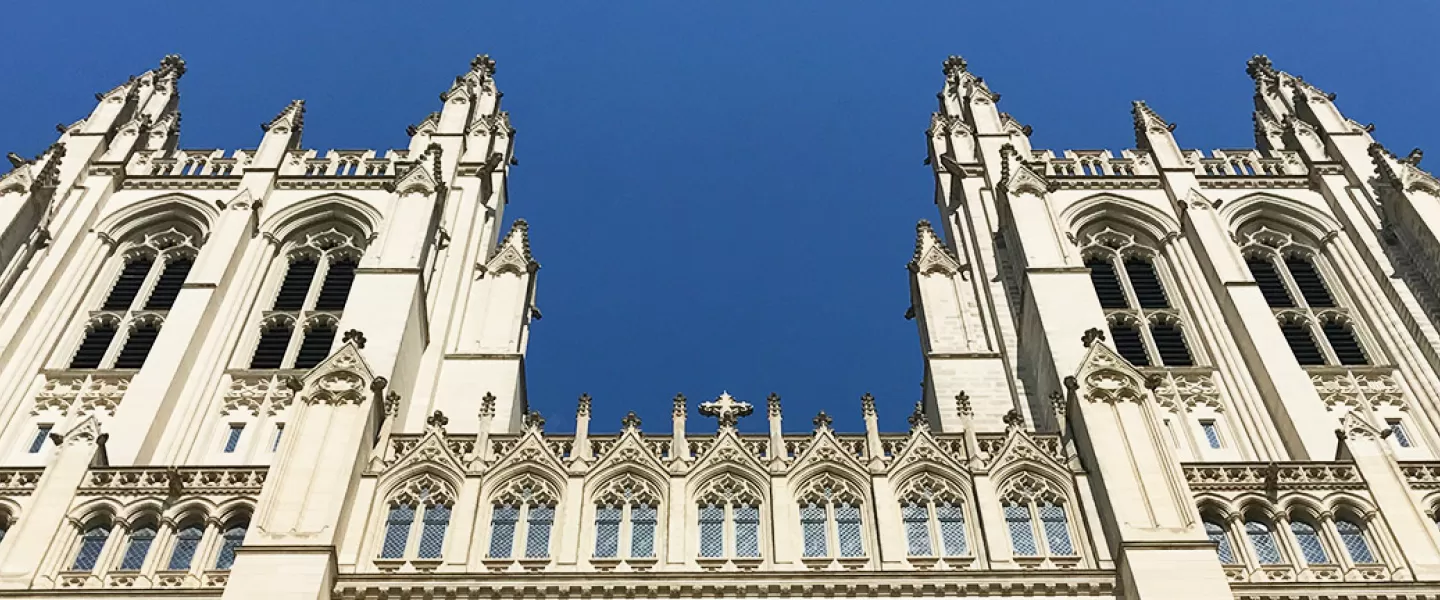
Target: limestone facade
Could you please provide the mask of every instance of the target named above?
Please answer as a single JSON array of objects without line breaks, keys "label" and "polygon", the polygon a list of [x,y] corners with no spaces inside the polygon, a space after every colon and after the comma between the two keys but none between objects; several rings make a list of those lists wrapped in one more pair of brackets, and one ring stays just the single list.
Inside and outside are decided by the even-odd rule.
[{"label": "limestone facade", "polygon": [[[1255,149],[1182,150],[1169,123],[1143,102],[1134,103],[1135,150],[1032,150],[1027,127],[997,108],[999,97],[956,56],[945,61],[940,106],[926,131],[941,227],[921,221],[911,262],[912,310],[924,353],[925,391],[904,432],[879,432],[876,412],[896,402],[860,397],[865,432],[838,433],[822,411],[806,434],[784,433],[781,399],[704,398],[674,397],[671,423],[643,426],[633,413],[613,429],[591,433],[589,396],[578,399],[574,434],[554,435],[525,401],[525,357],[539,271],[521,219],[502,232],[514,133],[495,84],[495,62],[479,55],[441,96],[442,108],[411,128],[407,149],[319,152],[302,146],[305,104],[296,100],[265,125],[256,149],[181,150],[178,95],[186,64],[176,56],[98,96],[96,108],[34,160],[13,155],[0,189],[0,585],[7,597],[102,596],[249,599],[712,597],[1003,597],[1124,599],[1431,598],[1440,595],[1440,273],[1440,182],[1420,168],[1420,152],[1397,158],[1336,108],[1335,97],[1257,57],[1247,67],[1255,83]],[[740,434],[742,418],[768,419],[769,434]]]}]

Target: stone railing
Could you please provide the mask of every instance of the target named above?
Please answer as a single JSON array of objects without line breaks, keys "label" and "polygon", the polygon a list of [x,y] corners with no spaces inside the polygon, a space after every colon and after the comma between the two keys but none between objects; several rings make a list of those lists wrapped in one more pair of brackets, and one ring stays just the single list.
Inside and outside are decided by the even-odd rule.
[{"label": "stone railing", "polygon": [[252,159],[254,151],[238,150],[231,156],[227,157],[224,150],[192,150],[166,151],[162,150],[137,152],[132,158],[126,169],[127,175],[144,177],[185,177],[214,178],[239,176]]},{"label": "stone railing", "polygon": [[289,152],[280,170],[280,175],[285,177],[328,178],[390,178],[405,170],[408,151],[402,150],[390,150],[382,154],[372,150],[331,150],[321,153],[315,150],[297,150]]},{"label": "stone railing", "polygon": [[1407,462],[1400,462],[1400,468],[1411,488],[1417,490],[1435,490],[1440,489],[1440,462]]},{"label": "stone railing", "polygon": [[265,467],[188,467],[166,468],[142,467],[103,467],[90,469],[79,489],[80,495],[127,496],[152,495],[259,495],[269,470]]},{"label": "stone railing", "polygon": [[1032,151],[1030,162],[1034,164],[1043,165],[1043,174],[1050,177],[1124,177],[1153,176],[1157,174],[1148,156],[1133,150],[1123,150],[1118,158],[1108,150],[1064,150],[1059,157],[1049,150]]},{"label": "stone railing", "polygon": [[1193,491],[1251,491],[1333,489],[1365,489],[1366,485],[1353,464],[1340,462],[1298,462],[1258,463],[1193,463],[1182,465],[1186,479]]},{"label": "stone railing", "polygon": [[39,479],[44,472],[44,467],[34,467],[30,468],[12,468],[0,469],[0,496],[18,496],[29,495],[34,491]]},{"label": "stone railing", "polygon": [[1201,150],[1187,150],[1183,151],[1187,163],[1195,165],[1195,175],[1205,177],[1271,177],[1305,175],[1307,171],[1294,151],[1276,151],[1268,155],[1254,149],[1213,150],[1208,157]]}]

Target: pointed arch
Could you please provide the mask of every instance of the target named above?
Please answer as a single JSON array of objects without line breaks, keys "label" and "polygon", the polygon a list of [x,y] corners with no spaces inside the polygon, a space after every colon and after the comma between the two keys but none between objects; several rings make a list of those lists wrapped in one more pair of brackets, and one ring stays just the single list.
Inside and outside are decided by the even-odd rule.
[{"label": "pointed arch", "polygon": [[564,475],[540,465],[528,464],[514,464],[497,470],[488,478],[492,483],[485,492],[484,504],[493,504],[500,501],[517,485],[529,481],[533,481],[542,487],[549,500],[557,504],[561,501],[566,482]]},{"label": "pointed arch", "polygon": [[264,219],[258,230],[276,240],[286,240],[297,233],[316,226],[342,226],[362,240],[372,240],[377,234],[383,218],[380,212],[368,203],[353,196],[333,193],[299,201],[278,210]]},{"label": "pointed arch", "polygon": [[257,499],[249,496],[241,496],[221,502],[209,515],[209,520],[222,525],[240,520],[248,521],[254,517]]},{"label": "pointed arch", "polygon": [[1342,230],[1339,223],[1333,217],[1314,207],[1296,200],[1266,193],[1253,193],[1227,203],[1220,209],[1220,216],[1228,224],[1233,235],[1238,235],[1243,231],[1269,223],[1300,234],[1317,243]]},{"label": "pointed arch", "polygon": [[1149,204],[1134,198],[1111,193],[1104,193],[1086,197],[1072,203],[1060,212],[1060,222],[1067,225],[1069,233],[1076,236],[1107,225],[1119,225],[1125,229],[1137,231],[1145,236],[1152,243],[1157,243],[1172,235],[1178,235],[1181,230],[1180,223],[1172,216]]},{"label": "pointed arch", "polygon": [[78,528],[82,527],[98,518],[108,519],[111,523],[122,522],[125,514],[125,507],[116,500],[109,498],[95,498],[79,505],[69,512],[69,521]]},{"label": "pointed arch", "polygon": [[388,503],[421,502],[424,496],[425,502],[452,505],[458,497],[458,492],[463,484],[463,475],[454,472],[443,464],[432,462],[421,462],[408,465],[382,475],[378,485],[377,497]]},{"label": "pointed arch", "polygon": [[872,499],[869,479],[851,470],[834,464],[817,464],[804,466],[792,473],[790,478],[793,500],[799,502],[804,500],[807,494],[812,493],[817,485],[825,485],[827,478],[849,488],[846,492],[854,495],[859,502],[869,504]]},{"label": "pointed arch", "polygon": [[626,476],[630,476],[640,480],[651,488],[656,500],[663,505],[668,503],[668,478],[642,464],[630,463],[613,463],[597,470],[593,470],[587,475],[582,496],[589,505],[599,501],[599,495],[615,481]]},{"label": "pointed arch", "polygon": [[1236,513],[1243,519],[1250,519],[1254,517],[1260,517],[1265,520],[1273,522],[1282,511],[1265,496],[1255,493],[1246,493],[1234,499],[1233,504],[1236,508]]},{"label": "pointed arch", "polygon": [[199,497],[191,497],[178,502],[164,511],[163,520],[178,525],[184,522],[194,519],[204,522],[209,519],[210,515],[216,514],[218,506],[215,502],[207,498]]},{"label": "pointed arch", "polygon": [[766,503],[770,495],[770,487],[766,477],[762,477],[760,472],[754,471],[732,463],[713,463],[692,471],[687,479],[686,490],[686,498],[693,499],[699,498],[699,494],[721,479],[727,476],[733,477],[752,487],[757,495],[760,502]]},{"label": "pointed arch", "polygon": [[973,484],[966,478],[953,476],[949,473],[929,466],[922,465],[918,468],[908,469],[904,474],[898,474],[892,479],[895,496],[901,499],[925,489],[929,489],[935,492],[942,492],[946,495],[954,495],[954,499],[969,502],[972,496]]},{"label": "pointed arch", "polygon": [[158,522],[164,518],[165,507],[162,499],[155,497],[146,497],[127,504],[117,520],[126,524],[127,528],[148,517]]},{"label": "pointed arch", "polygon": [[91,230],[112,240],[120,240],[140,232],[159,226],[172,223],[180,225],[196,238],[198,247],[207,238],[219,216],[219,211],[212,205],[190,195],[172,193],[141,200],[122,207],[102,218]]}]

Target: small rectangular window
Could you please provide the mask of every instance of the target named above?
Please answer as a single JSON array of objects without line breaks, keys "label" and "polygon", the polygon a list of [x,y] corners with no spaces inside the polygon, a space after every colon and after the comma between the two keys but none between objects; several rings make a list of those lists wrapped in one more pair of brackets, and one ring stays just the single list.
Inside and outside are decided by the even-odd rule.
[{"label": "small rectangular window", "polygon": [[1215,420],[1201,420],[1200,423],[1209,447],[1213,449],[1218,449],[1222,447],[1221,440]]},{"label": "small rectangular window", "polygon": [[284,432],[284,423],[278,423],[275,432],[272,442],[271,452],[277,452]]},{"label": "small rectangular window", "polygon": [[232,453],[236,450],[245,426],[243,423],[234,423],[230,424],[223,453]]},{"label": "small rectangular window", "polygon": [[1401,419],[1387,419],[1387,423],[1392,436],[1399,447],[1403,448],[1407,448],[1411,447],[1411,443]]},{"label": "small rectangular window", "polygon": [[36,434],[28,450],[32,454],[39,453],[43,448],[53,428],[52,424],[42,424],[38,426]]}]

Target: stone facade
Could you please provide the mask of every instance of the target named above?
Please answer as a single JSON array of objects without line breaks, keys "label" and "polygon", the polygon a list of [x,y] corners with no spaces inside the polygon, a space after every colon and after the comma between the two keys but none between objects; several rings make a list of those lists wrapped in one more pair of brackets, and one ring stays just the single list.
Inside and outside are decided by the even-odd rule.
[{"label": "stone facade", "polygon": [[501,235],[514,130],[500,106],[493,61],[482,55],[441,96],[442,108],[411,128],[408,149],[318,152],[302,146],[304,103],[296,100],[266,124],[257,149],[180,150],[178,92],[185,65],[177,56],[107,92],[46,151],[0,177],[0,586],[12,598],[66,595],[248,599],[961,596],[1106,599],[1433,598],[1440,594],[1440,273],[1440,181],[1419,168],[1419,151],[1398,159],[1313,85],[1254,58],[1256,149],[1185,151],[1155,108],[1135,102],[1136,149],[1042,152],[960,57],[946,60],[940,105],[927,132],[942,226],[920,222],[911,266],[912,308],[925,357],[925,392],[903,432],[878,431],[876,398],[860,397],[865,432],[837,433],[823,412],[805,435],[783,433],[781,398],[765,399],[768,435],[739,434],[736,424],[759,406],[724,394],[697,403],[676,396],[670,424],[645,429],[632,412],[614,432],[590,433],[590,397],[579,398],[575,434],[554,435],[526,404],[524,362],[538,270],[522,220]]}]

